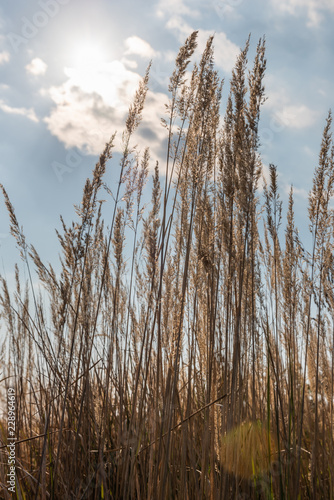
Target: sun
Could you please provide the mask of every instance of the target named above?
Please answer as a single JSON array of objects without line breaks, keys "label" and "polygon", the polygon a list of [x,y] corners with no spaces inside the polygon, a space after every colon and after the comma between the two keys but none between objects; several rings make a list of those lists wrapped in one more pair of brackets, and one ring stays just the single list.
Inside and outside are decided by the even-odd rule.
[{"label": "sun", "polygon": [[[92,99],[92,106],[102,106],[102,103],[112,107],[123,108],[124,104],[122,100],[122,92],[129,92],[129,88],[125,89],[124,80],[130,87],[129,78],[134,75],[127,71],[123,64],[112,56],[109,45],[101,43],[101,41],[81,38],[71,44],[67,54],[67,63],[64,67],[64,72],[68,79],[66,85],[68,89],[77,89],[88,99]],[[136,78],[134,77],[131,82]]]},{"label": "sun", "polygon": [[87,40],[87,39],[75,43],[72,48],[70,57],[73,68],[80,68],[84,66],[89,66],[93,65],[106,63],[110,58],[107,53],[106,49],[103,47],[102,43],[92,40]]}]

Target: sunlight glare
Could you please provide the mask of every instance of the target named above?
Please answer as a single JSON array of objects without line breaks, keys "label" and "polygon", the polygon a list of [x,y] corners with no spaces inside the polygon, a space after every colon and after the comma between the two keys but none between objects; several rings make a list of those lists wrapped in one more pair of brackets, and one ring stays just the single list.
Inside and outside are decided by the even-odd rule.
[{"label": "sunlight glare", "polygon": [[82,68],[83,66],[87,66],[105,63],[108,62],[109,57],[105,49],[102,45],[95,41],[86,40],[77,43],[72,50],[72,58],[71,56],[72,63],[75,68]]}]

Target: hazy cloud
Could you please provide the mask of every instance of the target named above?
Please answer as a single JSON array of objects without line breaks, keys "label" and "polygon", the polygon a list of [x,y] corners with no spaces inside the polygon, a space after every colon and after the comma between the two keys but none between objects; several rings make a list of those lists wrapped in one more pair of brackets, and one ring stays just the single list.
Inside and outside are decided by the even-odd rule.
[{"label": "hazy cloud", "polygon": [[[167,1],[163,0],[159,0],[158,4],[156,8],[156,13],[158,17],[163,18],[167,16],[174,16],[176,12],[180,15],[186,15],[190,17],[199,17],[201,12],[194,7],[194,0],[191,0],[191,4],[185,0],[171,0]],[[186,4],[189,3],[189,5]]]},{"label": "hazy cloud", "polygon": [[276,111],[276,115],[283,124],[288,127],[299,129],[308,127],[314,124],[317,118],[317,113],[305,105],[301,104],[302,105],[291,105],[285,106],[280,110]]},{"label": "hazy cloud", "polygon": [[311,27],[318,26],[321,22],[326,14],[326,13],[330,12],[334,13],[334,4],[333,0],[272,0],[272,3],[276,9],[276,10],[290,15],[299,16],[303,14],[307,16],[308,22],[307,24]]},{"label": "hazy cloud", "polygon": [[276,130],[281,130],[285,128],[291,128],[300,129],[309,127],[315,123],[319,116],[318,112],[308,106],[299,100],[298,96],[295,95],[295,89],[290,90],[275,76],[271,74],[267,78],[269,90],[267,91],[269,97],[265,104],[265,108],[268,109],[271,114],[273,123],[273,128]]},{"label": "hazy cloud", "polygon": [[125,40],[125,44],[127,51],[126,49],[125,55],[132,55],[130,54],[139,55],[140,57],[151,58],[155,57],[159,54],[151,46],[151,45],[141,38],[137,36],[131,36]]},{"label": "hazy cloud", "polygon": [[25,67],[28,73],[32,73],[31,74],[36,76],[45,74],[45,73],[47,69],[47,65],[42,59],[38,58],[35,58]]},{"label": "hazy cloud", "polygon": [[0,52],[0,65],[5,63],[9,62],[10,58],[10,56],[9,52],[5,51],[1,51],[3,52]]},{"label": "hazy cloud", "polygon": [[11,114],[24,116],[29,119],[35,122],[39,121],[36,115],[34,110],[31,108],[20,108],[12,107],[8,105],[2,100],[0,100],[0,110],[1,110],[6,113]]}]

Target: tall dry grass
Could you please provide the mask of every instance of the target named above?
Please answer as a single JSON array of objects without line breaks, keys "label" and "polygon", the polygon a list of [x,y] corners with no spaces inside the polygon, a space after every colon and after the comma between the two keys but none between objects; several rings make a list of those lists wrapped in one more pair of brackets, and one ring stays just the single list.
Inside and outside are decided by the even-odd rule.
[{"label": "tall dry grass", "polygon": [[[149,68],[136,94],[125,125],[118,183],[110,190],[105,182],[112,159],[114,136],[110,139],[85,185],[74,221],[57,233],[61,251],[61,272],[42,262],[36,249],[27,243],[5,188],[1,186],[10,219],[10,226],[28,271],[29,282],[24,286],[16,267],[16,290],[10,294],[5,278],[1,278],[2,362],[2,388],[14,387],[17,397],[16,498],[194,499],[199,498],[334,498],[333,409],[334,366],[333,213],[334,152],[331,131],[332,117],[328,115],[309,199],[309,222],[314,246],[309,252],[302,246],[294,220],[294,201],[291,189],[286,223],[283,219],[276,166],[270,165],[270,178],[261,195],[259,188],[262,167],[258,129],[261,107],[265,99],[263,81],[266,65],[264,39],[259,40],[252,66],[248,64],[249,40],[241,51],[232,74],[225,113],[221,119],[222,83],[213,65],[213,38],[209,39],[199,64],[193,63],[197,35],[195,31],[181,47],[169,85],[170,99],[163,122],[168,140],[165,166],[154,162],[147,148],[140,153],[133,145],[133,135],[140,123],[149,81]],[[1,425],[1,497],[10,498],[6,485],[7,449],[6,420]],[[33,291],[34,272],[49,294],[46,303]],[[153,169],[151,202],[147,204],[147,179]],[[112,208],[110,219],[104,219],[105,197]]]}]

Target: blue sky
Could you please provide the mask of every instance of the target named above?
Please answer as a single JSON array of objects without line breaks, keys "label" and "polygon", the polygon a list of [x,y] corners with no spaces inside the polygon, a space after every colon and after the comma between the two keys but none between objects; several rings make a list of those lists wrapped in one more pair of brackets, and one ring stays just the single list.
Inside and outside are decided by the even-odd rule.
[{"label": "blue sky", "polygon": [[[307,226],[307,195],[317,161],[322,133],[328,111],[333,105],[334,57],[334,0],[168,0],[143,0],[115,2],[104,0],[50,0],[5,2],[0,0],[0,181],[6,188],[28,241],[34,244],[44,259],[54,262],[58,252],[54,228],[59,226],[59,215],[63,214],[67,221],[71,220],[74,203],[79,203],[84,183],[105,143],[116,129],[120,138],[129,103],[150,59],[153,63],[147,105],[141,130],[136,139],[140,148],[150,144],[153,166],[160,157],[165,131],[159,124],[167,101],[167,84],[179,46],[193,30],[199,29],[199,54],[209,35],[215,33],[215,57],[217,68],[226,81],[225,98],[235,58],[250,33],[252,37],[249,58],[253,58],[258,39],[265,34],[267,42],[266,102],[263,108],[260,127],[261,151],[264,166],[273,163],[278,166],[282,199],[286,200],[290,184],[294,185],[297,221],[303,232]],[[0,206],[0,272],[9,276],[12,272],[13,263],[19,259],[14,243],[8,233],[8,217],[2,200]],[[110,171],[106,180],[111,185],[115,172]]]}]

